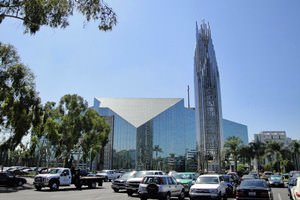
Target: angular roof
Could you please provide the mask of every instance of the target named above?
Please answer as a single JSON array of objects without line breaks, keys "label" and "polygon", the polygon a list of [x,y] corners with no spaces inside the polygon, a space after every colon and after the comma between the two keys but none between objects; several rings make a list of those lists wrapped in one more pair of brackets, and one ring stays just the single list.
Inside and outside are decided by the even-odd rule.
[{"label": "angular roof", "polygon": [[105,108],[109,108],[131,124],[137,128],[138,127],[150,120],[179,102],[184,99],[180,98],[96,98],[100,103],[100,107]]}]

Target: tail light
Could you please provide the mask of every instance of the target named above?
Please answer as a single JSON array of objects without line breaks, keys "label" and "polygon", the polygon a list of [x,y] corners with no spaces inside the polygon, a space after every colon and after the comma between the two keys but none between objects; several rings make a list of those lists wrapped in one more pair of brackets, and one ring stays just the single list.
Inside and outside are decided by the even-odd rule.
[{"label": "tail light", "polygon": [[244,196],[245,192],[242,190],[238,190],[236,193],[236,197],[239,197]]},{"label": "tail light", "polygon": [[295,193],[297,197],[300,197],[300,193],[298,192]]},{"label": "tail light", "polygon": [[263,191],[259,193],[259,197],[269,197],[269,192],[267,191]]}]

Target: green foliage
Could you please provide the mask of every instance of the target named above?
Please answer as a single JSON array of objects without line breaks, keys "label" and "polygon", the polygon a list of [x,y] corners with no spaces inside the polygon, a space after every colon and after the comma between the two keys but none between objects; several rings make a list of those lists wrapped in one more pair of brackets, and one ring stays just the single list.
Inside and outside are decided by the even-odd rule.
[{"label": "green foliage", "polygon": [[28,134],[29,130],[34,126],[39,123],[39,118],[41,106],[40,105],[40,99],[35,89],[34,76],[30,69],[21,63],[15,49],[9,45],[0,44],[0,134],[4,134],[8,135],[8,139],[0,143],[0,147],[3,151],[8,149],[13,150],[19,145],[23,137]]},{"label": "green foliage", "polygon": [[[69,163],[69,159],[72,159],[71,154],[72,150],[82,150],[84,162],[89,158],[94,158],[97,153],[104,147],[107,142],[110,128],[106,123],[103,117],[100,116],[95,110],[88,108],[87,102],[81,97],[77,95],[69,95],[69,94],[62,97],[57,105],[53,102],[47,102],[43,108],[43,113],[41,116],[40,123],[34,130],[34,137],[32,137],[32,144],[36,146],[36,142],[41,143],[40,139],[43,137],[48,141],[46,145],[55,147],[55,155],[59,160],[64,160],[65,164]],[[43,150],[43,146],[39,146],[39,150]]]},{"label": "green foliage", "polygon": [[234,136],[228,137],[224,144],[225,155],[230,156],[232,156],[233,159],[235,164],[235,170],[237,170],[237,161],[241,145],[243,144],[242,140],[238,137]]},{"label": "green foliage", "polygon": [[112,28],[117,22],[116,14],[114,12],[103,0],[12,0],[0,0],[0,23],[7,18],[12,18],[22,20],[25,27],[25,32],[28,32],[32,34],[36,33],[43,25],[52,27],[53,28],[58,28],[56,27],[64,28],[69,25],[68,18],[73,15],[74,11],[81,13],[85,17],[86,21],[94,20],[99,22],[98,28],[104,31],[111,30]]}]

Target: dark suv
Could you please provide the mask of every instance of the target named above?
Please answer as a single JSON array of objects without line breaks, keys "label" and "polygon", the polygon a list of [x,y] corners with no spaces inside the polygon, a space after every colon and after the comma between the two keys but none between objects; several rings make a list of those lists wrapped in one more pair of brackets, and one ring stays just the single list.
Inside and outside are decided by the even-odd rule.
[{"label": "dark suv", "polygon": [[166,175],[147,175],[149,176],[145,176],[143,180],[139,186],[138,193],[141,200],[151,199],[170,200],[172,196],[173,197],[178,197],[179,200],[183,200],[185,197],[184,186],[180,184],[177,183],[174,177]]}]

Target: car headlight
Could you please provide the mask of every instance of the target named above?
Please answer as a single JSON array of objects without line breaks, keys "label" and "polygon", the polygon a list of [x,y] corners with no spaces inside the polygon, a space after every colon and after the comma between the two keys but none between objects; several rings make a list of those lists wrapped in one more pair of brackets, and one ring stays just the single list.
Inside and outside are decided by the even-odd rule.
[{"label": "car headlight", "polygon": [[189,189],[191,190],[188,192],[193,193],[195,192],[195,189]]},{"label": "car headlight", "polygon": [[146,192],[147,191],[146,187],[139,186],[139,192]]}]

